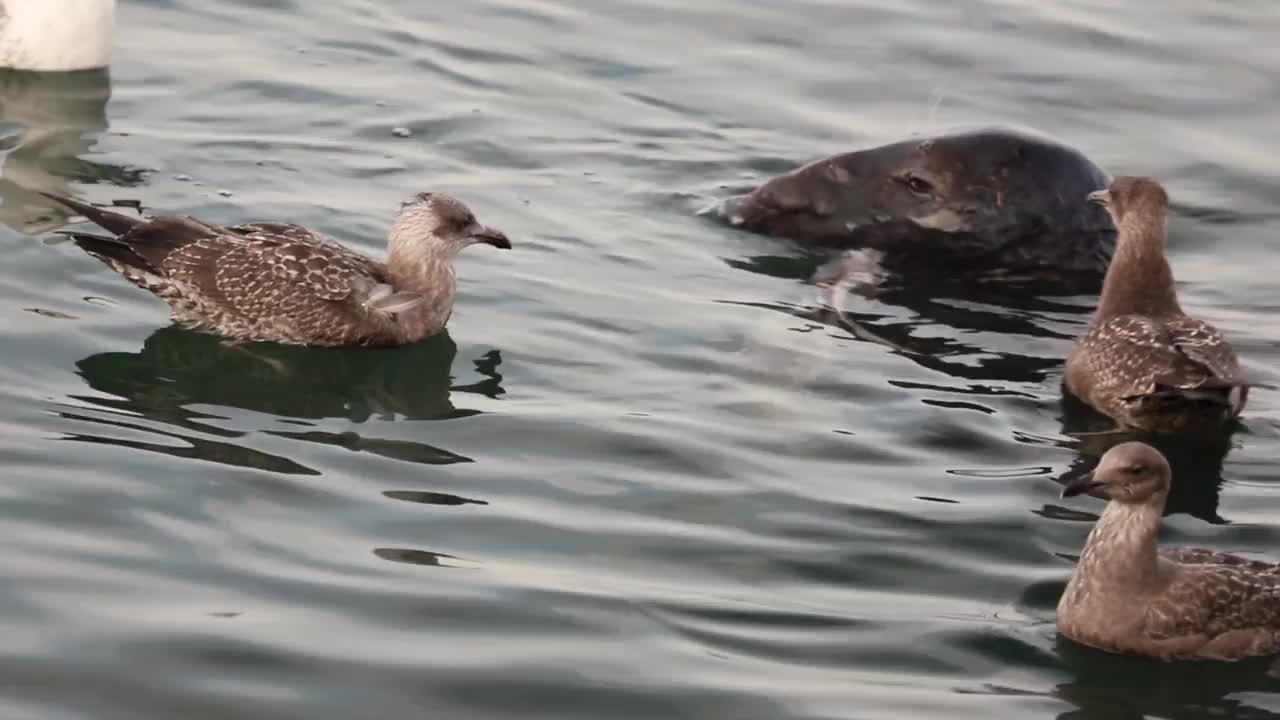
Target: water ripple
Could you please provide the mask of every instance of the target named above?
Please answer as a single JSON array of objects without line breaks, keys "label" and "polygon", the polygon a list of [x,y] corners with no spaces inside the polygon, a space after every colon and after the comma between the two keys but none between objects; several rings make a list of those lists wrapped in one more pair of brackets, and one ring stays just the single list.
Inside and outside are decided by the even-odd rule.
[{"label": "water ripple", "polygon": [[[1277,385],[1274,285],[1265,271],[1279,234],[1274,140],[1280,16],[1260,4],[1177,1],[1152,9],[1086,0],[885,4],[868,0],[709,2],[482,0],[472,3],[137,0],[123,4],[112,70],[53,79],[0,73],[0,238],[9,271],[0,275],[0,522],[5,526],[2,717],[365,718],[940,718],[1277,716],[1265,669],[1159,666],[1082,650],[1055,638],[1053,610],[1100,503],[1058,499],[1062,483],[1090,469],[1115,438],[1076,435],[1106,421],[1061,401],[1062,358],[1093,310],[1097,288],[885,286],[849,297],[841,317],[819,303],[813,277],[827,256],[722,226],[699,212],[725,196],[821,156],[949,126],[996,122],[1034,127],[1075,145],[1113,172],[1158,174],[1175,197],[1170,250],[1183,304],[1224,328],[1266,385]],[[163,306],[50,232],[69,221],[37,189],[229,222],[280,217],[378,254],[399,201],[430,188],[453,192],[514,239],[512,253],[465,252],[458,258],[459,300],[448,333],[410,347],[372,351],[223,346],[218,339],[170,327]],[[1163,539],[1267,557],[1280,540],[1276,392],[1259,387],[1238,429],[1168,448],[1176,473]]]}]

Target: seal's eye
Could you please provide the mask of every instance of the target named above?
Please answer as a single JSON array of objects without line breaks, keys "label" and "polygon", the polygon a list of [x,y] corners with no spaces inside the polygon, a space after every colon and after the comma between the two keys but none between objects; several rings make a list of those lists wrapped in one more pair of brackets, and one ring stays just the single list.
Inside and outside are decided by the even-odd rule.
[{"label": "seal's eye", "polygon": [[925,179],[915,175],[907,175],[900,178],[904,185],[913,193],[924,196],[931,196],[933,189],[933,185]]}]

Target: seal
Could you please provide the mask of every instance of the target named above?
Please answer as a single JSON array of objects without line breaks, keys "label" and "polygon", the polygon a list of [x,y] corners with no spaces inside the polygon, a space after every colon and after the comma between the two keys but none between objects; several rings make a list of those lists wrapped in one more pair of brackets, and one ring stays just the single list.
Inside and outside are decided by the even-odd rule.
[{"label": "seal", "polygon": [[720,205],[719,214],[733,226],[793,240],[804,245],[837,249],[873,249],[884,253],[879,262],[888,270],[931,269],[964,276],[1029,272],[1089,273],[1102,278],[1114,250],[1116,230],[1106,211],[1083,200],[1089,193],[1108,187],[1110,176],[1078,150],[1032,131],[987,126],[916,138],[829,157],[771,179],[748,194],[729,198]]}]

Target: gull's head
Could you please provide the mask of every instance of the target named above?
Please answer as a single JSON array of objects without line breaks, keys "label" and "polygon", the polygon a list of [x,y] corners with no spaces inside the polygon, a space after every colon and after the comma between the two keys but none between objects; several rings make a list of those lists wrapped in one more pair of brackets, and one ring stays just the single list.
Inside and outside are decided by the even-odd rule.
[{"label": "gull's head", "polygon": [[469,208],[459,200],[447,194],[438,192],[423,192],[415,195],[401,205],[401,209],[391,232],[391,242],[393,246],[441,246],[453,253],[473,244],[482,243],[505,249],[511,249],[511,243],[502,231],[479,223]]},{"label": "gull's head", "polygon": [[1121,176],[1114,179],[1108,187],[1088,194],[1087,201],[1103,207],[1109,212],[1118,227],[1128,218],[1149,221],[1163,220],[1168,210],[1168,195],[1162,185],[1153,178],[1138,176]]},{"label": "gull's head", "polygon": [[1170,486],[1171,469],[1163,454],[1151,446],[1141,442],[1127,442],[1113,447],[1105,453],[1093,471],[1071,481],[1062,490],[1063,498],[1085,493],[1127,504],[1143,504],[1154,496],[1167,494]]}]

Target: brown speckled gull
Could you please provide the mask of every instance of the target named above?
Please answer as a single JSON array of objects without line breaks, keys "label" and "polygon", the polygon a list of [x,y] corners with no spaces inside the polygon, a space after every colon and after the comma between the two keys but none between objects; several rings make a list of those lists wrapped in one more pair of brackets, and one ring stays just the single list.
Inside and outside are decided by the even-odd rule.
[{"label": "brown speckled gull", "polygon": [[509,250],[510,242],[501,231],[479,224],[465,204],[444,193],[420,193],[404,204],[389,233],[387,262],[367,258],[320,234],[292,224],[264,222],[222,226],[182,216],[131,217],[67,198],[49,195],[113,234],[68,232],[77,245],[138,286],[153,293],[170,305],[175,323],[238,340],[321,346],[390,346],[415,342],[443,330],[450,316],[457,286],[452,260],[463,247],[480,242]]},{"label": "brown speckled gull", "polygon": [[1111,499],[1087,539],[1076,569],[1057,607],[1057,627],[1061,634],[1077,642],[1110,652],[1163,658],[1235,660],[1247,657],[1280,653],[1280,566],[1204,549],[1176,548],[1157,552],[1156,540],[1170,485],[1171,469],[1160,451],[1141,442],[1128,442],[1109,449],[1093,473],[1070,482],[1062,491],[1064,498],[1088,492]]},{"label": "brown speckled gull", "polygon": [[1106,275],[1099,307],[1086,334],[1079,339],[1068,357],[1064,381],[1069,392],[1115,420],[1124,428],[1161,432],[1176,432],[1219,425],[1239,414],[1245,405],[1248,390],[1235,353],[1220,332],[1208,323],[1186,315],[1178,302],[1171,270],[1166,257],[1168,200],[1165,190],[1153,179],[1141,177],[1117,177],[1107,189],[1090,194],[1088,200],[1106,206],[1119,230],[1116,252]]}]

